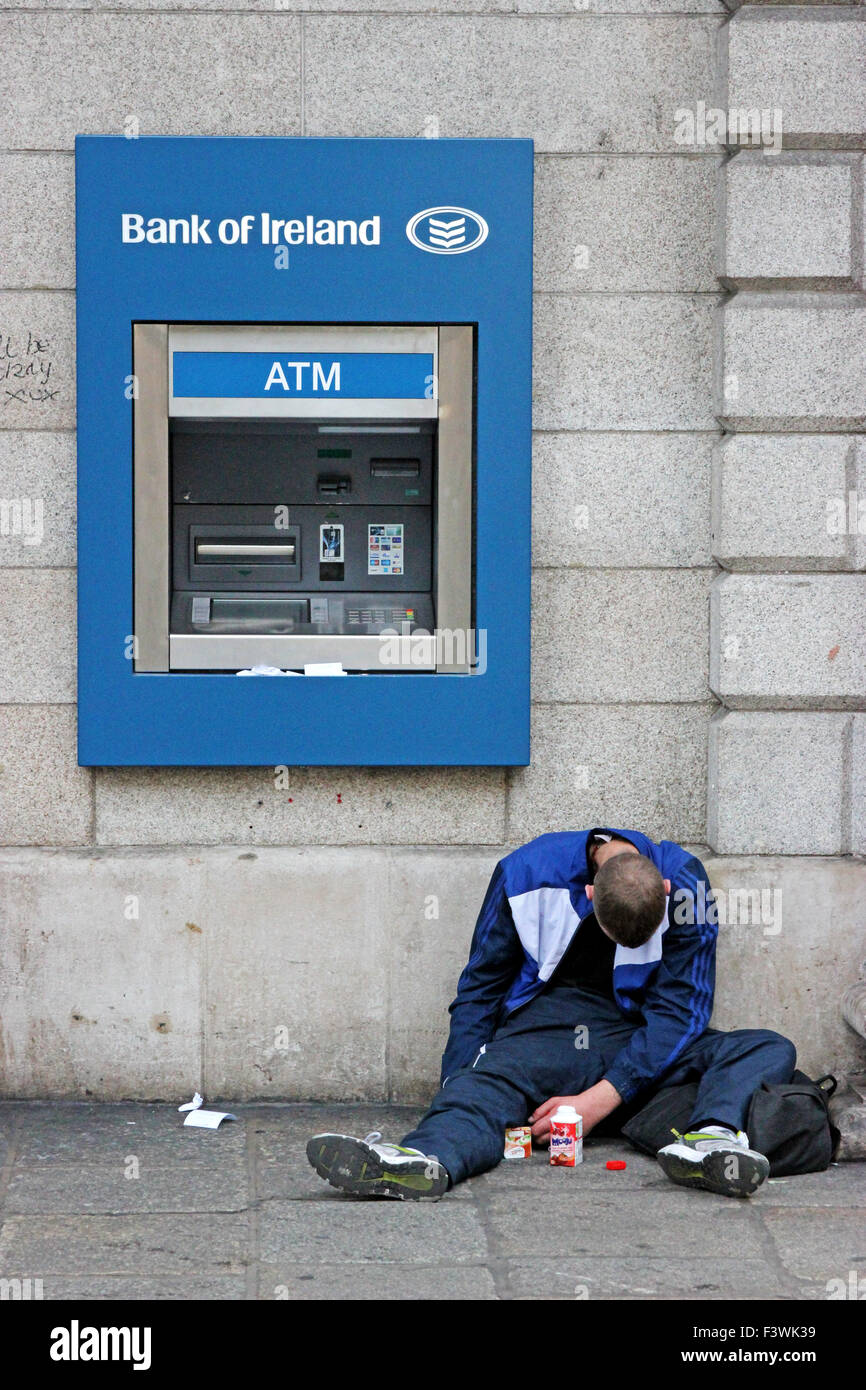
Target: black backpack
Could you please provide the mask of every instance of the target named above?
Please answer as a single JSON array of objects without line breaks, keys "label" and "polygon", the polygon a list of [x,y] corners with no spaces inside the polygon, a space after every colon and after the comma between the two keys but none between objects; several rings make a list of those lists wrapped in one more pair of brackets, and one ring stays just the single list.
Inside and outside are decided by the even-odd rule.
[{"label": "black backpack", "polygon": [[[750,1146],[770,1160],[770,1177],[826,1170],[831,1162],[839,1142],[839,1131],[831,1124],[828,1103],[838,1084],[829,1074],[814,1082],[802,1072],[795,1071],[791,1082],[786,1084],[763,1084],[754,1092],[748,1111],[746,1126]],[[672,1129],[685,1133],[693,1116],[698,1087],[697,1081],[661,1088],[622,1128],[621,1132],[638,1150],[654,1156],[660,1148],[675,1141]]]}]

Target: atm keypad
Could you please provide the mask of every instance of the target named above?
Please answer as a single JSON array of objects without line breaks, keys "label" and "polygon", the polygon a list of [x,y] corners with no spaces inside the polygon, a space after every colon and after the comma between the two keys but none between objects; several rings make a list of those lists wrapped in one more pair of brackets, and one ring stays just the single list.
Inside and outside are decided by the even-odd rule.
[{"label": "atm keypad", "polygon": [[347,620],[350,625],[365,625],[377,623],[390,623],[407,621],[414,618],[414,609],[377,607],[365,609],[348,609]]}]

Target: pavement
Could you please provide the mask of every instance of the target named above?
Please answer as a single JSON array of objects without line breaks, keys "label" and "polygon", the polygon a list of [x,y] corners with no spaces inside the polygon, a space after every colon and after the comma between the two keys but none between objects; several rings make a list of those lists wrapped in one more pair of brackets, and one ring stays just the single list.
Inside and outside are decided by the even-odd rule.
[{"label": "pavement", "polygon": [[[655,1162],[618,1140],[587,1140],[583,1165],[573,1170],[551,1169],[543,1151],[470,1180],[436,1203],[371,1202],[339,1194],[315,1175],[303,1152],[308,1135],[325,1130],[364,1134],[373,1128],[398,1141],[421,1113],[410,1107],[321,1104],[208,1105],[232,1110],[239,1118],[216,1131],[184,1128],[176,1106],[164,1104],[0,1103],[0,1296],[11,1297],[2,1280],[27,1279],[44,1299],[270,1300],[377,1299],[440,1300],[720,1300],[824,1300],[866,1293],[866,1163],[837,1164],[824,1173],[769,1181],[752,1200],[732,1200],[680,1188],[666,1180]],[[609,1157],[626,1158],[626,1171],[606,1170]]]}]

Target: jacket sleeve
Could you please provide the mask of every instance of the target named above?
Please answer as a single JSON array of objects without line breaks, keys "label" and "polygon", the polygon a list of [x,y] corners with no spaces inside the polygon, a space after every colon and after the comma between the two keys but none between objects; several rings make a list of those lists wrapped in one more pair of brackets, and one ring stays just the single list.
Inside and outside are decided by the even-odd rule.
[{"label": "jacket sleeve", "polygon": [[440,1084],[444,1085],[447,1077],[457,1070],[472,1063],[481,1046],[490,1039],[495,1028],[500,1007],[508,987],[517,974],[524,957],[506,895],[503,870],[500,862],[494,871],[478,916],[471,943],[469,960],[460,977],[456,997],[449,1008],[451,1019],[449,1038],[442,1059]]},{"label": "jacket sleeve", "polygon": [[674,1066],[685,1048],[705,1031],[711,1015],[714,991],[717,912],[705,869],[698,859],[691,858],[678,870],[671,884],[668,911],[669,925],[663,937],[661,963],[640,1008],[645,1021],[615,1059],[605,1076],[627,1102],[651,1085],[661,1080]]}]

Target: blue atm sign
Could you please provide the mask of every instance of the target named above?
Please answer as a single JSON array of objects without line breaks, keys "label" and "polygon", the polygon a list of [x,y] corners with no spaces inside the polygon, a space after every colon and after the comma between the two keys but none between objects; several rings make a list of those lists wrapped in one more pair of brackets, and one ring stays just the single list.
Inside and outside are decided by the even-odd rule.
[{"label": "blue atm sign", "polygon": [[345,353],[330,355],[295,350],[283,357],[267,352],[174,351],[173,356],[173,398],[258,398],[265,399],[300,398],[391,399],[431,399],[434,394],[433,357],[431,353]]}]

